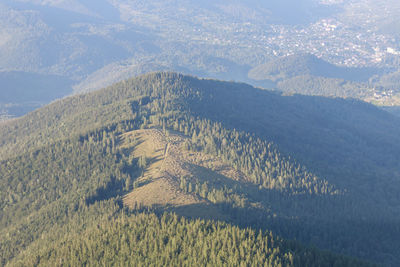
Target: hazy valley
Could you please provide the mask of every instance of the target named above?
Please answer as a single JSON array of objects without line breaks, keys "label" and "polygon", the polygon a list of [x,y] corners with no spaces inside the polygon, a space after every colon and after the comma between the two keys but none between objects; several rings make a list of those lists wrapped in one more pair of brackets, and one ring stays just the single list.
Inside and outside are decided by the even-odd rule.
[{"label": "hazy valley", "polygon": [[[0,6],[0,72],[16,71],[27,75],[26,80],[35,75],[38,83],[43,83],[47,76],[63,76],[57,86],[66,90],[52,89],[52,84],[46,87],[48,95],[55,99],[69,94],[99,89],[125,79],[151,71],[169,70],[205,77],[239,81],[270,89],[328,96],[355,97],[383,106],[394,106],[398,104],[398,62],[400,47],[398,47],[395,19],[400,12],[400,7],[396,1],[386,1],[380,4],[365,0],[332,2],[326,1],[273,1],[267,4],[256,1],[218,1],[197,3],[181,1],[176,2],[154,1],[147,3],[139,1],[96,1],[96,5],[89,1],[14,1],[4,0]],[[340,68],[370,68],[367,72],[355,72],[349,77],[332,77],[327,73],[332,70],[328,63],[320,63],[320,75],[285,77],[277,82],[253,73],[267,65],[279,64],[280,57],[284,61],[286,56],[311,54]],[[16,101],[8,102],[2,99],[3,117],[22,114],[11,110],[7,106],[27,106],[24,110],[32,110],[32,105]],[[298,66],[296,61],[290,60],[284,65],[287,70],[314,67],[315,63],[300,59],[305,65]],[[20,91],[36,91],[35,87],[18,87]],[[372,16],[370,7],[374,7],[376,12]],[[44,98],[39,103],[48,103],[48,99]]]}]

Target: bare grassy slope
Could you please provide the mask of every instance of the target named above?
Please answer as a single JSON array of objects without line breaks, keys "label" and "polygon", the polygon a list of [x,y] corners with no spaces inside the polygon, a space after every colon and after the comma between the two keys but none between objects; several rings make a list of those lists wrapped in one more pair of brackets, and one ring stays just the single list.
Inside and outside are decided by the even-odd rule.
[{"label": "bare grassy slope", "polygon": [[[166,134],[161,130],[156,128],[131,131],[122,136],[121,148],[132,150],[131,154],[135,159],[145,158],[147,163],[141,176],[137,181],[132,191],[124,196],[123,201],[124,205],[132,209],[140,207],[163,206],[188,215],[197,216],[199,212],[208,217],[219,218],[225,217],[207,200],[198,196],[194,193],[188,193],[183,190],[180,185],[182,177],[190,177],[203,182],[215,178],[212,176],[223,176],[229,179],[240,181],[246,181],[247,177],[243,174],[214,156],[199,152],[188,151],[184,147],[185,141],[189,138],[176,132],[169,132]],[[205,210],[200,212],[200,207]],[[199,209],[193,209],[193,207],[199,207]]]}]

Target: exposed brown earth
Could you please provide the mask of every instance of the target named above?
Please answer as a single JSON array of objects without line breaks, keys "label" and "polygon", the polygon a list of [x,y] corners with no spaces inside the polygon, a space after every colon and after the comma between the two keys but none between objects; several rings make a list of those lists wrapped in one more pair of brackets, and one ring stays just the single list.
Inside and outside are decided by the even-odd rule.
[{"label": "exposed brown earth", "polygon": [[188,151],[183,148],[183,143],[187,137],[175,132],[170,132],[166,134],[161,130],[157,128],[136,130],[126,133],[122,136],[120,147],[124,149],[131,149],[131,153],[135,158],[146,157],[148,163],[142,175],[137,181],[138,186],[129,193],[123,197],[123,201],[124,205],[132,209],[139,207],[160,206],[166,207],[189,216],[197,216],[203,214],[210,214],[215,217],[221,217],[216,208],[208,201],[200,197],[193,193],[187,193],[180,188],[180,183],[181,177],[187,176],[194,177],[200,180],[209,180],[213,175],[223,176],[230,179],[237,180],[247,180],[245,176],[217,158],[217,157],[198,152]]}]

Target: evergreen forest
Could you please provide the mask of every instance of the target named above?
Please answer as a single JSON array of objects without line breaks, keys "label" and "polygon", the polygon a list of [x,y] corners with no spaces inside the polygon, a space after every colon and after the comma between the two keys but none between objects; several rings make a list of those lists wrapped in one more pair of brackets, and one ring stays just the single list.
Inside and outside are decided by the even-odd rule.
[{"label": "evergreen forest", "polygon": [[246,84],[204,79],[167,72],[155,72],[120,82],[99,91],[72,96],[52,103],[17,119],[0,123],[0,266],[77,266],[82,265],[127,266],[396,266],[400,264],[399,188],[400,184],[400,118],[359,100],[282,94],[256,88]]}]

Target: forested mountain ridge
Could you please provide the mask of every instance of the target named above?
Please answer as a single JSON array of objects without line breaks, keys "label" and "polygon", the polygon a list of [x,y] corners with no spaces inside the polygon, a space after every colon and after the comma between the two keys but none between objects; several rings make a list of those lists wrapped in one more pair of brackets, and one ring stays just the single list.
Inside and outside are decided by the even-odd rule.
[{"label": "forested mountain ridge", "polygon": [[[215,175],[217,168],[211,164],[202,166],[201,171],[187,176],[171,175],[178,182],[177,189],[210,205],[227,221],[242,226],[268,229],[282,236],[336,251],[390,265],[398,262],[398,228],[395,222],[400,217],[396,208],[399,202],[397,191],[399,181],[396,160],[398,156],[400,121],[395,117],[368,104],[354,100],[299,96],[284,96],[242,84],[200,79],[173,73],[153,73],[118,83],[101,91],[70,97],[35,111],[22,118],[0,124],[1,194],[5,200],[2,204],[1,231],[2,263],[14,258],[22,251],[27,251],[20,257],[27,259],[42,242],[59,241],[73,224],[82,232],[95,218],[112,217],[121,211],[124,196],[146,186],[140,179],[153,156],[143,158],[138,154],[141,144],[132,134],[139,129],[149,130],[160,129],[169,141],[177,134],[182,136],[182,149],[194,155],[202,153],[219,158],[221,162],[247,177],[244,181],[232,179],[227,175]],[[169,207],[154,207],[159,212]],[[47,218],[50,223],[43,223],[43,218]]]}]

